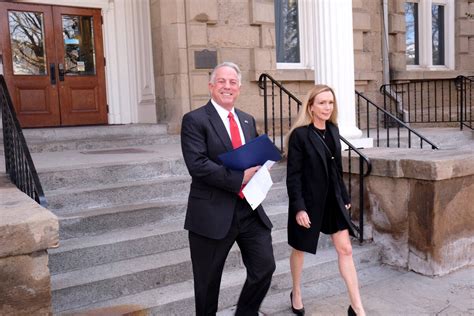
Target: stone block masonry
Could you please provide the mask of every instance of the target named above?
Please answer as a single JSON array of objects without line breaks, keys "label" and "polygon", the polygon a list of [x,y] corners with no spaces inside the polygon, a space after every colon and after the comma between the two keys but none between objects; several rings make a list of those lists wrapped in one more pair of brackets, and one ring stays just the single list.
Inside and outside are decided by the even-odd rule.
[{"label": "stone block masonry", "polygon": [[52,314],[51,301],[51,291],[50,272],[48,266],[48,258],[47,249],[58,245],[59,237],[58,219],[52,213],[35,202],[9,182],[5,177],[0,177],[0,315],[47,315]]},{"label": "stone block masonry", "polygon": [[373,164],[372,172],[367,181],[367,188],[370,210],[368,217],[373,229],[373,240],[382,246],[382,260],[386,263],[409,269],[425,275],[443,275],[473,263],[474,243],[474,207],[472,203],[474,192],[474,151],[470,148],[455,151],[449,150],[434,151],[426,149],[377,149],[366,150]]}]

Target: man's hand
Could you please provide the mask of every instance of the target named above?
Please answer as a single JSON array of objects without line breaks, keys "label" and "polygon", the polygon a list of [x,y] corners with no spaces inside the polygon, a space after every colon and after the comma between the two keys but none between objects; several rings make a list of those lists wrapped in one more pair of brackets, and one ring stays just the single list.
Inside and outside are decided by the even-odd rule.
[{"label": "man's hand", "polygon": [[250,168],[249,168],[244,171],[244,176],[242,184],[243,185],[247,184],[253,176],[258,170],[261,167],[259,166],[255,166]]},{"label": "man's hand", "polygon": [[306,228],[310,228],[311,223],[308,215],[306,211],[305,210],[301,210],[297,212],[296,216],[296,220],[297,224]]}]

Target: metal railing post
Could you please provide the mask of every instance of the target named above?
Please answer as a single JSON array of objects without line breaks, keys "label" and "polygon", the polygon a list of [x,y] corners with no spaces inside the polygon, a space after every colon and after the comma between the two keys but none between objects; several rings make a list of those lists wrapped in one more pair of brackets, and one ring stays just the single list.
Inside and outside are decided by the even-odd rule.
[{"label": "metal railing post", "polygon": [[44,207],[48,205],[35,167],[20,125],[15,112],[12,102],[4,77],[0,74],[0,105],[2,108],[2,120],[5,162],[6,172],[13,183],[21,190]]}]

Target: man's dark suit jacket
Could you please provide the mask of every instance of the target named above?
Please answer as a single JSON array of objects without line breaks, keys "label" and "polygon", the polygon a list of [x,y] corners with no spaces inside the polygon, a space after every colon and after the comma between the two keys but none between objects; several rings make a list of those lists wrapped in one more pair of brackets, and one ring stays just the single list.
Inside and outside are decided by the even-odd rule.
[{"label": "man's dark suit jacket", "polygon": [[[230,137],[218,113],[210,101],[207,104],[184,115],[182,122],[181,137],[182,152],[187,167],[192,179],[184,228],[197,234],[214,239],[223,239],[227,234],[231,225],[236,204],[239,198],[237,193],[240,191],[244,173],[243,171],[231,170],[223,166],[218,159],[219,154],[233,150]],[[254,118],[245,112],[235,109],[241,125],[246,142],[258,136]],[[261,205],[256,210],[261,220],[269,228],[273,227]]]}]

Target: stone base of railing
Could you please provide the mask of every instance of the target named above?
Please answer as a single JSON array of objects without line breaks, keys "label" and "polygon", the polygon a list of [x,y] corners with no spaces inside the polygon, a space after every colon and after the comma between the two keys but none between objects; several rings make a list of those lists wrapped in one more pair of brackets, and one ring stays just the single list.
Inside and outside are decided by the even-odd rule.
[{"label": "stone base of railing", "polygon": [[437,151],[406,149],[373,149],[363,152],[372,160],[372,174],[366,178],[367,188],[367,195],[366,199],[369,204],[369,213],[365,217],[372,227],[373,241],[382,246],[382,261],[388,264],[399,266],[426,275],[442,275],[474,263],[474,210],[472,198],[474,194],[474,162],[472,149],[458,150],[441,150]]},{"label": "stone base of railing", "polygon": [[0,315],[52,315],[50,272],[48,266],[48,259],[47,248],[57,247],[59,238],[58,231],[58,220],[55,215],[35,202],[13,185],[2,175],[0,179]]}]

